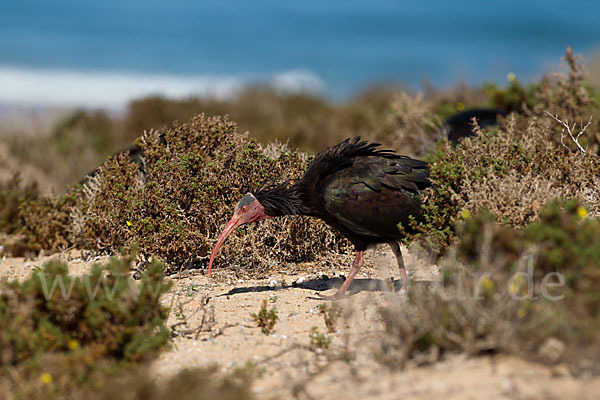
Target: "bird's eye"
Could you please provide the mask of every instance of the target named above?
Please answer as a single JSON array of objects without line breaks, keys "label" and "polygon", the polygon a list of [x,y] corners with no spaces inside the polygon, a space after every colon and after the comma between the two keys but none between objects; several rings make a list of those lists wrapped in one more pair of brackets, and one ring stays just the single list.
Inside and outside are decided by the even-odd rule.
[{"label": "bird's eye", "polygon": [[247,211],[247,207],[245,206],[244,205],[241,209],[242,212],[246,212]]}]

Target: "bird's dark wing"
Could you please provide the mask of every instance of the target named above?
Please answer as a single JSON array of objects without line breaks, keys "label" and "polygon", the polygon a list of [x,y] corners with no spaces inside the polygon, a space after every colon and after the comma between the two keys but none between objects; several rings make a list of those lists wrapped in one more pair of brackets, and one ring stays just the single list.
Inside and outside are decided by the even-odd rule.
[{"label": "bird's dark wing", "polygon": [[351,169],[339,175],[342,176],[348,176],[352,183],[363,183],[378,193],[384,186],[389,189],[417,191],[424,189],[430,185],[429,176],[429,168],[427,163],[423,161],[414,159],[404,156],[397,156],[392,159],[386,159],[378,157],[363,157],[356,159]]},{"label": "bird's dark wing", "polygon": [[318,182],[328,175],[352,166],[356,157],[364,157],[375,156],[386,159],[395,159],[404,157],[395,154],[393,150],[379,149],[382,144],[376,143],[370,143],[366,141],[361,141],[359,136],[354,138],[346,140],[334,146],[325,149],[317,154],[310,165],[302,180],[306,182]]},{"label": "bird's dark wing", "polygon": [[407,224],[410,215],[418,219],[421,215],[421,203],[420,190],[429,186],[429,169],[427,163],[407,157],[399,156],[392,158],[370,156],[368,157],[356,157],[351,166],[328,175],[323,181],[319,189],[329,218],[333,218],[346,233],[375,238],[393,238],[400,237],[400,232],[397,227],[397,223]]}]

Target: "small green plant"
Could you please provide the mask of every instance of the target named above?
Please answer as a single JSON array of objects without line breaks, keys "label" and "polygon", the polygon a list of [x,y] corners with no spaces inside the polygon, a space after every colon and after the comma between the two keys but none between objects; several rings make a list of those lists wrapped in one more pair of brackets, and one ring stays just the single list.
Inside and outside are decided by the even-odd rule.
[{"label": "small green plant", "polygon": [[337,321],[341,315],[341,308],[338,304],[333,304],[330,306],[324,303],[322,303],[317,306],[318,311],[323,315],[325,324],[329,333],[333,333],[336,329]]},{"label": "small green plant", "polygon": [[508,86],[502,88],[494,83],[488,83],[483,85],[483,89],[488,99],[488,106],[494,109],[508,112],[513,111],[521,111],[523,107],[533,108],[538,101],[535,96],[539,84],[532,83],[524,87],[513,74],[509,74],[507,78],[509,82]]},{"label": "small green plant", "polygon": [[279,319],[276,309],[274,307],[267,311],[267,299],[264,299],[262,305],[258,314],[254,313],[251,316],[258,326],[264,334],[270,334],[273,330],[276,323]]},{"label": "small green plant", "polygon": [[332,337],[319,332],[318,328],[315,326],[313,326],[309,334],[310,342],[310,346],[314,349],[328,349],[330,345],[332,341]]}]

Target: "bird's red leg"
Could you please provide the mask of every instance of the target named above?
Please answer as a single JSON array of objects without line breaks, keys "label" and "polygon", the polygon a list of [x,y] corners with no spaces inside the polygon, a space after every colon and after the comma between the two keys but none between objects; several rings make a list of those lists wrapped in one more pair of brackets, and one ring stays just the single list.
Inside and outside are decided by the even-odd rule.
[{"label": "bird's red leg", "polygon": [[403,287],[407,284],[409,280],[404,263],[403,258],[399,244],[395,241],[393,242],[389,242],[389,244],[393,252],[397,259],[399,270],[401,276],[402,284]]},{"label": "bird's red leg", "polygon": [[352,282],[355,276],[359,270],[362,265],[363,261],[364,251],[357,251],[355,259],[352,265],[352,269],[342,285],[334,295],[329,296],[319,295],[320,298],[327,300],[335,300],[341,298]]}]

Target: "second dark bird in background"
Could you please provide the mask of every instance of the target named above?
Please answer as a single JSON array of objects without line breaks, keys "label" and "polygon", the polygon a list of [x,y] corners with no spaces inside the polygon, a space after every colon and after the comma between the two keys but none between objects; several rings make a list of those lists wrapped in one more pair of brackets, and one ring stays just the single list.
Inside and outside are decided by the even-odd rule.
[{"label": "second dark bird in background", "polygon": [[473,126],[473,118],[477,118],[476,119],[480,128],[484,129],[498,124],[498,116],[506,116],[509,112],[492,109],[488,109],[482,108],[480,109],[470,109],[448,117],[445,122],[448,130],[448,139],[452,144],[456,144],[463,138],[472,136],[474,135]]}]

